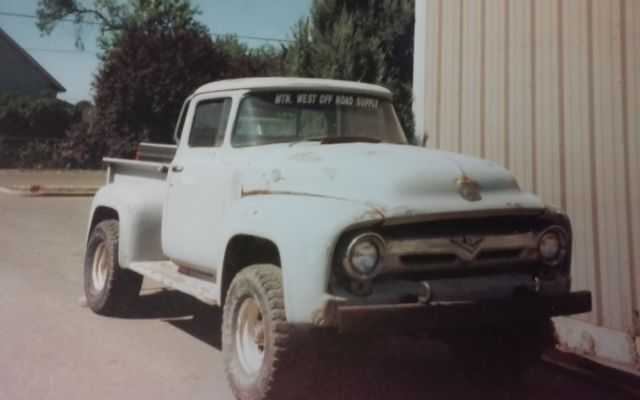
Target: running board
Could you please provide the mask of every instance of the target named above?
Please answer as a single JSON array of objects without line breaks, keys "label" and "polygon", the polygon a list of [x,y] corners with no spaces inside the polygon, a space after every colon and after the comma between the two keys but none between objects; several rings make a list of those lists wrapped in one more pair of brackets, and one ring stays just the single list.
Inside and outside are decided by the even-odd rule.
[{"label": "running board", "polygon": [[179,266],[170,261],[155,261],[153,262],[136,262],[130,263],[129,268],[130,269],[159,282],[167,286],[195,297],[205,303],[211,305],[218,305],[218,288],[216,283],[186,275],[179,272]]}]

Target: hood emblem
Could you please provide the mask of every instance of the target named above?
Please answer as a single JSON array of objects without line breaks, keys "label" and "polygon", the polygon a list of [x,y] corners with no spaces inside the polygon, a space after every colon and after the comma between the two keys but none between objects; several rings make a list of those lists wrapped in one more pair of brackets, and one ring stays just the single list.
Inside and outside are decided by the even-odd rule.
[{"label": "hood emblem", "polygon": [[456,179],[456,184],[458,191],[462,198],[469,201],[478,201],[482,199],[480,192],[480,184],[476,181],[465,175],[461,175]]},{"label": "hood emblem", "polygon": [[464,236],[462,237],[450,238],[451,242],[465,249],[470,253],[475,253],[478,249],[483,241],[484,241],[485,237],[479,236]]}]

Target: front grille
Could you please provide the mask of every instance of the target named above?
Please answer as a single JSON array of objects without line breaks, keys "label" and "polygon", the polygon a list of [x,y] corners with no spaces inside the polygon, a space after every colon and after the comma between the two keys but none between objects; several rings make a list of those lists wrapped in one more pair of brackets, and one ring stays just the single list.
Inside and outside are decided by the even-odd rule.
[{"label": "front grille", "polygon": [[476,258],[476,260],[481,261],[496,261],[515,260],[519,260],[523,249],[518,248],[514,249],[491,250],[480,253]]},{"label": "front grille", "polygon": [[[537,250],[538,241],[537,236],[550,222],[539,219],[539,215],[517,215],[513,216],[488,216],[464,218],[443,219],[378,227],[375,232],[385,239],[384,269],[374,280],[402,279],[421,280],[449,277],[460,277],[520,271],[536,271],[542,267]],[[362,230],[347,233],[338,241],[334,261],[334,269],[337,279],[350,279],[344,275],[341,263],[348,244]]]},{"label": "front grille", "polygon": [[451,254],[418,254],[416,255],[408,255],[400,256],[400,260],[403,265],[412,266],[418,266],[432,264],[432,265],[443,264],[449,264],[456,263],[458,259],[455,255]]},{"label": "front grille", "polygon": [[438,223],[436,227],[430,225],[419,230],[413,229],[401,230],[394,226],[395,234],[387,236],[384,275],[403,276],[411,275],[420,276],[438,276],[450,274],[463,275],[472,275],[479,272],[486,274],[493,270],[501,270],[534,264],[538,261],[537,245],[538,239],[530,221],[520,220],[501,225],[487,220],[483,221],[474,220],[464,228],[460,221],[454,221],[449,225],[444,221]]},{"label": "front grille", "polygon": [[440,220],[394,225],[381,228],[379,233],[384,237],[389,239],[412,238],[443,237],[447,237],[469,235],[495,235],[519,233],[542,230],[546,224],[536,216],[495,216],[491,217],[486,217],[464,218]]}]

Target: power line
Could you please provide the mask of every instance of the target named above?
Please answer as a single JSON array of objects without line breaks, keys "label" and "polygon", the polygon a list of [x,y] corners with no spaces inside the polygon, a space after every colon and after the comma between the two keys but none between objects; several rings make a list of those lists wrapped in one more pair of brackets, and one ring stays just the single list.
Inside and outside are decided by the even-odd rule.
[{"label": "power line", "polygon": [[97,51],[85,50],[64,49],[50,48],[51,49],[45,48],[34,48],[24,47],[22,48],[29,51],[44,52],[49,52],[70,53],[76,53],[90,55],[95,55],[99,53]]},{"label": "power line", "polygon": [[[34,19],[38,19],[38,16],[30,14],[17,13],[11,12],[0,11],[0,15],[5,16],[16,17]],[[76,21],[71,19],[63,18],[59,20],[61,21],[75,23],[76,23]],[[83,23],[96,25],[100,25],[96,22],[92,21],[83,21]]]},{"label": "power line", "polygon": [[[218,37],[233,36],[237,38],[249,40],[256,40],[274,42],[287,43],[292,42],[292,40],[279,38],[274,38],[255,36],[243,35],[239,35],[231,33],[211,33],[212,36]],[[30,14],[16,13],[10,12],[0,11],[0,16],[19,17],[21,18],[38,19],[38,16]],[[59,20],[61,21],[73,23],[77,23],[77,21],[71,19],[63,18]],[[99,25],[99,22],[89,21],[83,21],[83,23],[95,25]]]}]

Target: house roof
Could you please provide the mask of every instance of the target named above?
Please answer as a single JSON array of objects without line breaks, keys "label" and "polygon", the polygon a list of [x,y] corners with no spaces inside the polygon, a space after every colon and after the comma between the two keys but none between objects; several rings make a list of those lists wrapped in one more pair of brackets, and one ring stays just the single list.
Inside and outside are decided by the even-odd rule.
[{"label": "house roof", "polygon": [[18,53],[22,55],[28,62],[34,66],[36,70],[42,74],[50,83],[53,88],[58,92],[64,92],[67,90],[46,70],[25,50],[14,40],[0,27],[0,38],[3,38],[8,44],[16,49]]},{"label": "house roof", "polygon": [[278,90],[297,89],[335,90],[347,91],[380,96],[386,98],[391,98],[392,94],[389,90],[381,86],[365,83],[337,80],[306,78],[280,77],[269,77],[265,78],[245,78],[225,80],[218,81],[206,84],[198,88],[194,94],[220,91],[244,89],[250,90],[257,89],[274,89]]}]

